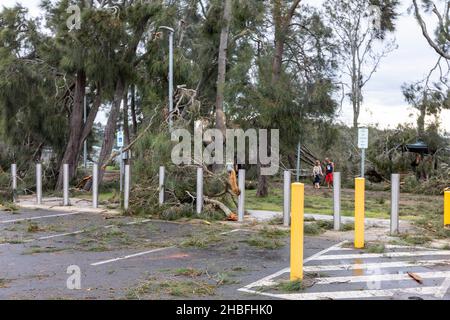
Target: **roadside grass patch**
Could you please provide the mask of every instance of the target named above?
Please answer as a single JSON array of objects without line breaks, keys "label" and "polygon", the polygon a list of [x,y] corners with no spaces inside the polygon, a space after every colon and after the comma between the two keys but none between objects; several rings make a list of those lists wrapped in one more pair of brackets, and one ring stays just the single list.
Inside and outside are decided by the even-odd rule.
[{"label": "roadside grass patch", "polygon": [[283,240],[289,236],[289,231],[285,230],[281,230],[276,228],[271,228],[265,227],[258,232],[258,233],[253,235],[245,241],[248,245],[255,247],[266,249],[274,250],[282,247],[286,244]]},{"label": "roadside grass patch", "polygon": [[380,254],[385,252],[386,248],[384,244],[380,243],[371,243],[367,244],[364,250],[368,253],[376,253]]},{"label": "roadside grass patch", "polygon": [[183,276],[194,277],[198,277],[204,274],[204,272],[205,271],[192,268],[178,268],[180,269],[176,269],[174,273],[175,273],[176,276]]},{"label": "roadside grass patch", "polygon": [[11,280],[3,279],[5,278],[0,278],[0,288],[8,288],[8,284],[12,281]]},{"label": "roadside grass patch", "polygon": [[2,211],[11,212],[13,214],[18,214],[19,208],[17,205],[12,202],[5,202],[0,204],[0,209],[4,210]]},{"label": "roadside grass patch", "polygon": [[208,247],[212,244],[220,241],[220,237],[216,234],[212,234],[202,235],[194,234],[196,235],[192,235],[187,239],[181,242],[180,245],[181,247],[185,247],[198,248],[203,249]]},{"label": "roadside grass patch", "polygon": [[144,299],[150,295],[167,295],[175,297],[180,297],[187,298],[195,296],[198,297],[213,296],[215,293],[216,286],[210,284],[204,281],[195,281],[189,280],[185,281],[173,279],[159,281],[155,278],[152,278],[127,292],[126,298],[135,300]]},{"label": "roadside grass patch", "polygon": [[68,250],[68,248],[47,247],[46,247],[36,247],[23,251],[22,255],[29,255],[45,253],[53,253],[60,252],[66,250]]}]

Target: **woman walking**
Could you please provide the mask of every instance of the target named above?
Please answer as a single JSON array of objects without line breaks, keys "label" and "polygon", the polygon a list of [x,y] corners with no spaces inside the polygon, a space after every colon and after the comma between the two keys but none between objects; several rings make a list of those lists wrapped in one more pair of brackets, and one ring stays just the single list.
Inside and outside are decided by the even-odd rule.
[{"label": "woman walking", "polygon": [[321,164],[319,160],[316,160],[315,166],[313,168],[314,184],[314,188],[316,189],[320,189],[320,184],[321,178],[323,175]]}]

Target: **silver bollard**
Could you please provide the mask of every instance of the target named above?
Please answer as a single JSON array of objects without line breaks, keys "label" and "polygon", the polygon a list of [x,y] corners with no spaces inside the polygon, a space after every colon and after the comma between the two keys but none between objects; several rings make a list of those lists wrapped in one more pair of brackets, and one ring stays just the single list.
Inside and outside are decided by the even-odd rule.
[{"label": "silver bollard", "polygon": [[283,223],[286,227],[290,225],[290,212],[291,192],[291,172],[287,170],[285,171],[284,172],[284,195],[283,216]]},{"label": "silver bollard", "polygon": [[36,199],[37,205],[41,205],[42,203],[42,166],[39,162],[37,165],[36,163]]},{"label": "silver bollard", "polygon": [[339,231],[341,228],[341,173],[339,172],[334,172],[333,175],[333,201],[334,223],[334,230]]},{"label": "silver bollard", "polygon": [[159,205],[163,205],[164,204],[165,196],[165,168],[164,166],[160,166],[159,173]]},{"label": "silver bollard", "polygon": [[129,204],[130,186],[130,178],[131,180],[130,173],[130,165],[126,164],[124,168],[124,209],[125,211],[129,209]]},{"label": "silver bollard", "polygon": [[70,205],[69,198],[69,164],[64,164],[63,167],[63,204],[64,206],[68,206]]},{"label": "silver bollard", "polygon": [[93,168],[92,185],[93,198],[92,203],[93,208],[98,208],[98,168],[98,164],[93,164]]},{"label": "silver bollard", "polygon": [[203,207],[203,168],[197,168],[197,193],[196,210],[197,214],[201,214]]},{"label": "silver bollard", "polygon": [[400,188],[400,175],[398,174],[392,174],[391,179],[391,234],[394,235],[399,233],[399,210]]},{"label": "silver bollard", "polygon": [[243,222],[244,220],[245,206],[245,170],[241,169],[238,174],[238,185],[240,192],[240,194],[238,200],[238,220],[239,222]]},{"label": "silver bollard", "polygon": [[16,164],[12,164],[11,167],[11,171],[12,187],[13,201],[16,202],[17,192],[17,166]]}]

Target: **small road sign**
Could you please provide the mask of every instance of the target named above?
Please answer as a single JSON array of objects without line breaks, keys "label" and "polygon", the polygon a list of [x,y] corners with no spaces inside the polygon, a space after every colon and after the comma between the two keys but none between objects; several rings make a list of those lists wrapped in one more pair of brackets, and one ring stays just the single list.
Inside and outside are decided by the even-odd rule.
[{"label": "small road sign", "polygon": [[362,149],[366,149],[368,148],[369,136],[369,132],[368,128],[359,128],[358,137],[358,148]]},{"label": "small road sign", "polygon": [[121,148],[124,146],[124,133],[123,131],[119,131],[117,134],[117,145],[120,149]]}]

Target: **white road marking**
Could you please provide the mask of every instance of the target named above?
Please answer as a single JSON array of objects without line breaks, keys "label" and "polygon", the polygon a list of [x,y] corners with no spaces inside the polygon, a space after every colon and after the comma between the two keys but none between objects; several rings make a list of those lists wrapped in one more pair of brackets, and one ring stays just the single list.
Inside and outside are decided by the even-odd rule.
[{"label": "white road marking", "polygon": [[447,293],[450,288],[450,277],[447,277],[439,288],[435,294],[435,297],[440,298],[442,299]]},{"label": "white road marking", "polygon": [[399,294],[424,295],[431,295],[435,294],[439,287],[423,287],[419,288],[390,289],[382,290],[367,290],[347,291],[325,292],[304,293],[288,294],[273,294],[265,292],[260,292],[243,288],[238,291],[267,296],[272,298],[276,298],[290,300],[313,300],[336,299],[359,299],[381,297],[392,297]]},{"label": "white road marking", "polygon": [[[297,294],[278,294],[258,291],[256,288],[260,288],[266,286],[271,286],[277,284],[275,279],[283,274],[291,272],[289,267],[237,290],[243,292],[261,295],[273,298],[293,300],[343,299],[358,299],[382,297],[392,297],[399,294],[424,295],[433,295],[438,298],[443,298],[450,288],[450,271],[445,271],[415,272],[424,279],[439,278],[447,278],[441,286],[412,288],[397,288],[381,290],[359,290],[324,292],[296,293]],[[396,257],[431,256],[439,256],[450,255],[450,251],[440,251],[417,247],[415,248],[399,246],[390,246],[391,249],[421,249],[425,251],[413,252],[394,252],[382,254],[354,254],[332,255],[325,255],[325,253],[333,251],[349,251],[354,249],[344,248],[341,247],[344,242],[331,247],[320,252],[315,255],[308,258],[303,262],[343,259]],[[441,264],[450,265],[450,260],[440,260],[399,261],[372,263],[347,264],[331,265],[320,265],[304,266],[304,272],[316,272],[327,271],[376,269],[400,267],[412,268],[428,266],[435,266]],[[373,275],[325,277],[323,278],[315,277],[315,284],[331,284],[364,282],[383,281],[398,281],[412,279],[406,274],[375,274]]]},{"label": "white road marking", "polygon": [[[243,288],[249,288],[266,286],[274,284],[273,280],[272,279],[276,278],[282,275],[282,274],[290,272],[290,268],[288,267],[277,272],[262,279],[248,285]],[[348,241],[344,241],[340,243],[339,243],[321,251],[309,257],[304,260],[304,264],[310,261],[315,260],[320,256],[330,251],[336,250],[338,248],[342,245]]]},{"label": "white road marking", "polygon": [[175,246],[171,246],[171,247],[160,248],[147,251],[134,254],[111,259],[94,263],[91,264],[91,266],[97,266],[114,262],[128,259],[140,256],[145,255],[170,249],[175,248]]},{"label": "white road marking", "polygon": [[59,214],[53,215],[49,215],[33,217],[17,219],[2,221],[0,221],[0,224],[14,223],[17,222],[33,220],[49,218],[63,217],[66,216],[75,215],[85,213],[83,212],[73,212],[69,213]]},{"label": "white road marking", "polygon": [[446,264],[450,265],[450,260],[421,260],[417,261],[401,261],[387,262],[375,263],[353,264],[327,265],[323,265],[305,266],[304,269],[305,272],[315,272],[328,271],[351,270],[362,270],[378,268],[378,269],[387,268],[413,267],[420,266],[432,266],[440,264]]},{"label": "white road marking", "polygon": [[342,260],[353,259],[376,258],[382,258],[401,257],[405,257],[428,256],[450,256],[450,251],[420,251],[418,252],[391,252],[378,254],[376,253],[354,254],[332,255],[323,255],[314,260],[320,261],[329,260]]},{"label": "white road marking", "polygon": [[[337,277],[315,278],[315,284],[328,284],[347,283],[351,283],[379,281],[396,281],[409,280],[413,279],[407,274],[406,273],[402,274],[383,274],[360,276],[347,276]],[[438,272],[416,272],[415,274],[424,279],[443,278],[450,277],[450,271],[440,271]]]}]

